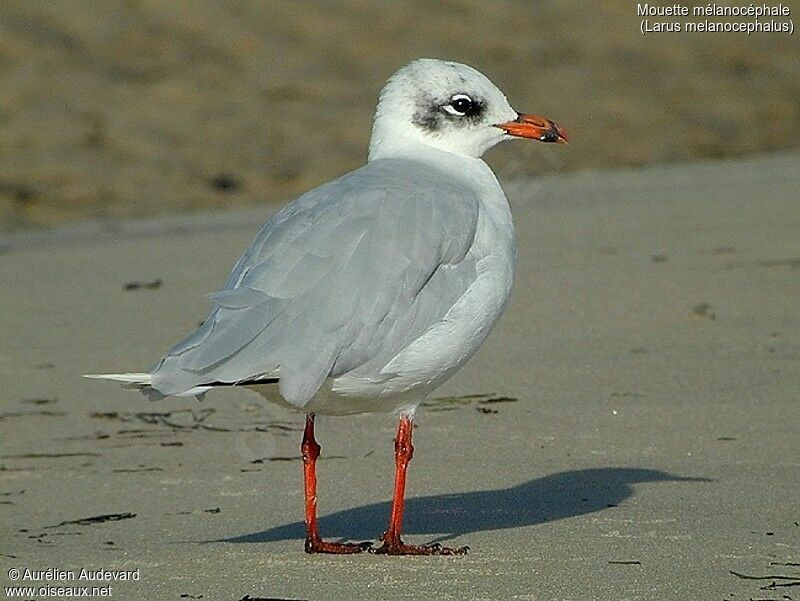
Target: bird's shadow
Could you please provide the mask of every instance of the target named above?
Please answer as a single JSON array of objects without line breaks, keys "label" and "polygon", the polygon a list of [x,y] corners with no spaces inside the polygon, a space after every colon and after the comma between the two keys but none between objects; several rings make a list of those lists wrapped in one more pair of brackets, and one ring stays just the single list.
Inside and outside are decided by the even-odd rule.
[{"label": "bird's shadow", "polygon": [[[633,495],[633,484],[645,482],[689,481],[710,482],[705,478],[686,478],[651,469],[606,467],[562,472],[531,480],[512,487],[493,490],[474,491],[410,498],[406,500],[404,534],[436,535],[435,540],[440,541],[448,540],[467,533],[529,526],[551,521],[605,510],[618,504]],[[389,513],[389,502],[381,502],[341,511],[319,518],[319,524],[323,537],[334,539],[341,537],[351,540],[372,539],[385,529]],[[245,543],[260,543],[305,538],[304,522],[297,521],[258,532],[240,535],[214,542]]]}]

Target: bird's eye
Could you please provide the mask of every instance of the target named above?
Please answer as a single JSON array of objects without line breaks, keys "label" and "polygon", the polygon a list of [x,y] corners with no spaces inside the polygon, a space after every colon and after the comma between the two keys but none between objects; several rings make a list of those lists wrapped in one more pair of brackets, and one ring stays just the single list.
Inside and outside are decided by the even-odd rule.
[{"label": "bird's eye", "polygon": [[474,112],[475,106],[475,102],[468,96],[464,94],[455,94],[450,100],[450,102],[443,107],[445,111],[452,115],[459,116],[463,116]]}]

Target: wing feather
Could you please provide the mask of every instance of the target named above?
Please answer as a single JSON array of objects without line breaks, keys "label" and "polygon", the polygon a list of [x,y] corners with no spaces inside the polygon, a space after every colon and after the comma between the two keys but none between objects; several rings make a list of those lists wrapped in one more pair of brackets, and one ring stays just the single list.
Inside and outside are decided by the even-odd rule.
[{"label": "wing feather", "polygon": [[306,194],[268,220],[234,268],[224,289],[210,296],[214,305],[202,328],[168,351],[152,371],[153,387],[165,394],[175,394],[211,382],[239,382],[279,372],[281,394],[290,402],[300,407],[312,398],[326,378],[354,370],[389,378],[380,371],[392,358],[441,319],[475,279],[475,262],[467,256],[475,235],[480,205],[475,193],[456,180],[420,163],[396,159],[381,159]]}]

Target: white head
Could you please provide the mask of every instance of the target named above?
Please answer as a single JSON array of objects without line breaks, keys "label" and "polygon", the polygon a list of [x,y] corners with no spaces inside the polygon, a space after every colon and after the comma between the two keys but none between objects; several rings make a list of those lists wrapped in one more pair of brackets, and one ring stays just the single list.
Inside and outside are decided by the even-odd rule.
[{"label": "white head", "polygon": [[389,80],[381,91],[374,121],[369,153],[370,159],[393,154],[400,150],[413,151],[415,146],[422,145],[470,157],[477,158],[500,141],[514,137],[525,137],[547,142],[566,142],[566,133],[557,125],[548,119],[520,114],[510,106],[504,94],[485,76],[471,67],[453,62],[430,59],[418,59],[401,68]]}]

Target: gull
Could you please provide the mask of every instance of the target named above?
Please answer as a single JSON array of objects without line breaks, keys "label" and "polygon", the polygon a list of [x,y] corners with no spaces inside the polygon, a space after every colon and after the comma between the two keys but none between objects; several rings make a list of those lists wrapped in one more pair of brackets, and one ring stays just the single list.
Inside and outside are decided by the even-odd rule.
[{"label": "gull", "polygon": [[[241,386],[306,415],[301,447],[305,494],[306,553],[356,553],[369,549],[372,553],[397,555],[450,555],[466,553],[468,548],[405,544],[401,537],[407,469],[413,453],[412,436],[413,419],[419,404],[458,370],[478,349],[508,304],[515,267],[516,247],[511,211],[497,178],[480,156],[501,141],[514,138],[567,143],[566,132],[552,120],[515,111],[500,90],[484,75],[468,65],[433,59],[417,59],[393,73],[379,95],[366,165],[305,193],[270,218],[235,265],[223,289],[209,296],[214,306],[200,328],[169,350],[148,373],[92,374],[87,377],[115,380],[157,399],[172,396],[200,396],[219,387]],[[370,543],[324,542],[317,526],[316,462],[321,448],[314,436],[314,416],[355,414],[366,412],[392,412],[400,418],[394,447],[396,469],[389,524],[376,549]]]}]

